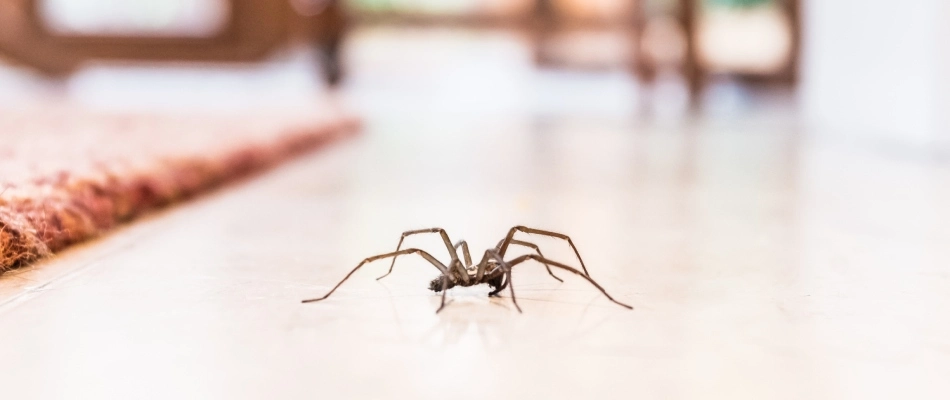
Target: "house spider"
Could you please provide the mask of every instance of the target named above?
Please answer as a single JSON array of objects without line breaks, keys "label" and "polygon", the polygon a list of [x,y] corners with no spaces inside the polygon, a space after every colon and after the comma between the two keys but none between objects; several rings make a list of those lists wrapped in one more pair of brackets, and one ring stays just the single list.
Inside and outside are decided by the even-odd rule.
[{"label": "house spider", "polygon": [[[392,261],[387,273],[381,276],[377,280],[384,278],[392,272],[397,257],[401,255],[418,254],[440,271],[441,275],[429,283],[429,290],[442,293],[440,307],[435,311],[439,313],[445,306],[446,290],[456,286],[466,287],[486,283],[493,289],[488,296],[496,296],[507,287],[510,291],[512,302],[520,313],[511,280],[511,269],[516,265],[529,260],[534,260],[542,263],[553,278],[564,282],[552,272],[551,267],[559,268],[580,276],[596,287],[612,302],[629,309],[634,308],[614,299],[597,283],[590,277],[577,249],[569,237],[559,233],[520,226],[514,226],[508,233],[494,248],[487,249],[479,263],[473,265],[467,242],[463,240],[453,245],[444,229],[434,228],[406,231],[401,236],[396,251],[370,257],[363,260],[323,297],[301,301],[306,303],[324,300],[337,290],[352,274],[365,265],[377,260],[391,257]],[[566,240],[573,250],[581,266],[583,272],[559,262],[545,258],[537,245],[529,242],[513,239],[516,232],[541,235]],[[401,249],[404,239],[409,236],[426,233],[439,233],[452,259],[447,266],[427,252],[416,248]],[[527,254],[505,261],[504,256],[510,245],[519,245],[533,249],[538,254]],[[465,261],[460,260],[457,252],[460,247]]]}]

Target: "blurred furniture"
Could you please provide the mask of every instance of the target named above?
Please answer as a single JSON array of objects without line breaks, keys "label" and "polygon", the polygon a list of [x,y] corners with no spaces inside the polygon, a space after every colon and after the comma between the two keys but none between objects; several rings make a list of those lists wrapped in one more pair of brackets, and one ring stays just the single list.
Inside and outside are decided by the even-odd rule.
[{"label": "blurred furniture", "polygon": [[[748,10],[733,12],[739,15],[738,21],[719,22],[719,26],[732,22],[732,26],[720,27],[720,32],[725,28],[736,30],[737,34],[732,39],[736,40],[767,32],[743,32],[738,22],[744,21],[753,24],[759,24],[758,28],[764,28],[763,23],[773,26],[768,32],[775,33],[786,29],[787,43],[783,38],[772,36],[775,42],[768,46],[772,54],[766,54],[760,47],[759,52],[752,50],[753,56],[764,59],[771,57],[775,64],[765,67],[758,67],[731,65],[717,65],[709,56],[717,46],[725,48],[725,43],[716,43],[709,40],[712,13],[703,6],[701,0],[678,0],[676,17],[682,25],[686,38],[684,55],[681,70],[686,81],[694,103],[698,100],[705,86],[717,75],[724,75],[751,86],[767,86],[771,85],[792,86],[796,83],[799,60],[801,28],[799,13],[800,7],[799,0],[776,0],[760,3],[772,3],[767,12],[759,12],[757,16]],[[773,19],[763,21],[762,17],[772,15]],[[784,54],[779,55],[773,54],[777,51]],[[756,3],[751,1],[742,2],[736,3]]]},{"label": "blurred furniture", "polygon": [[40,0],[9,0],[0,2],[0,53],[50,74],[68,73],[87,60],[96,59],[148,60],[165,61],[249,61],[262,59],[292,38],[304,39],[319,47],[326,55],[323,60],[328,81],[335,82],[340,79],[339,56],[339,45],[345,26],[341,3],[337,0],[285,1],[257,0],[227,0],[227,20],[223,27],[212,34],[200,36],[174,35],[151,36],[112,34],[80,34],[53,32],[44,24],[39,12]]},{"label": "blurred furniture", "polygon": [[[790,86],[795,83],[798,61],[800,29],[798,0],[747,1],[661,0],[600,0],[592,1],[570,0],[537,0],[533,27],[537,45],[536,58],[539,65],[578,68],[599,68],[618,64],[628,65],[631,72],[644,84],[653,84],[659,72],[674,72],[684,78],[693,105],[697,105],[705,87],[718,76],[727,76],[748,85],[771,85]],[[769,52],[759,52],[749,46],[747,30],[764,28],[773,36],[751,40],[759,45],[767,43]],[[757,68],[749,67],[748,58],[771,58],[774,64]],[[738,47],[747,59],[728,63],[720,62]],[[602,58],[601,63],[584,60],[585,53]],[[619,49],[614,44],[621,40],[627,48]],[[717,18],[723,15],[734,16],[727,21]],[[615,53],[605,57],[604,47]],[[567,46],[556,46],[553,42],[567,42]],[[722,6],[729,3],[736,4],[730,8]]]},{"label": "blurred furniture", "polygon": [[636,55],[630,43],[636,40],[634,20],[638,10],[639,1],[633,0],[537,0],[537,22],[535,26],[537,38],[537,61],[539,65],[589,69],[602,69],[630,63]]},{"label": "blurred furniture", "polygon": [[459,4],[443,4],[425,1],[407,1],[379,2],[351,0],[349,10],[352,18],[356,23],[374,25],[380,24],[387,25],[439,26],[494,27],[517,28],[530,27],[534,20],[536,0],[480,1],[471,1],[471,5]]},{"label": "blurred furniture", "polygon": [[[693,58],[704,74],[726,73],[751,84],[760,83],[794,84],[799,51],[800,29],[798,0],[706,0],[708,7],[693,11],[694,16],[690,18],[691,40],[695,42]],[[743,54],[733,54],[731,62],[727,60],[729,51]],[[732,50],[728,50],[729,43],[737,43]],[[716,49],[722,49],[720,56],[715,54]],[[721,4],[730,4],[731,8],[724,8]]]},{"label": "blurred furniture", "polygon": [[[800,31],[798,0],[524,0],[435,3],[424,1],[376,2],[352,0],[345,8],[342,0],[225,0],[229,5],[228,23],[211,35],[149,37],[93,34],[81,35],[52,32],[44,26],[37,12],[39,0],[7,0],[0,3],[0,52],[47,72],[63,73],[90,59],[243,61],[260,59],[289,40],[304,40],[319,48],[324,71],[329,82],[338,82],[341,76],[339,50],[343,37],[350,24],[430,26],[460,26],[480,28],[505,28],[524,32],[534,42],[535,60],[539,66],[590,69],[626,67],[644,84],[652,84],[659,73],[673,72],[683,76],[694,104],[706,85],[718,76],[724,75],[751,85],[795,84]],[[789,31],[787,59],[780,68],[754,70],[719,64],[708,56],[719,49],[753,36],[720,20],[711,24],[710,9],[733,3],[740,26],[748,10],[764,3],[784,26],[775,29]],[[715,25],[720,34],[715,41],[709,41],[709,25]],[[753,58],[761,54],[746,47],[744,56]]]}]

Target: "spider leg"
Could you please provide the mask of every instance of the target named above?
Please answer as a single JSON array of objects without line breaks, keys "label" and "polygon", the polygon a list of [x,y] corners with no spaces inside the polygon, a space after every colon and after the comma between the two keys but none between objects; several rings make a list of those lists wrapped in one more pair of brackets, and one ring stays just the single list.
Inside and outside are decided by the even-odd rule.
[{"label": "spider leg", "polygon": [[442,285],[442,289],[441,302],[440,307],[436,310],[436,314],[438,314],[445,306],[447,288],[447,280],[443,280]]},{"label": "spider leg", "polygon": [[507,279],[507,285],[510,291],[512,301],[519,313],[523,313],[519,305],[518,306],[513,286],[513,284],[510,284],[512,275],[511,272],[511,268],[514,264],[510,265],[502,259],[500,255],[494,250],[492,253],[499,265],[505,272]]},{"label": "spider leg", "polygon": [[506,263],[509,269],[516,265],[521,263],[530,259],[543,263],[547,263],[555,267],[563,269],[580,276],[589,282],[602,292],[609,300],[619,305],[629,309],[633,309],[633,307],[618,301],[609,295],[603,287],[602,287],[586,274],[585,274],[578,270],[561,263],[552,260],[546,259],[536,255],[529,254],[527,255],[521,256],[507,262]]},{"label": "spider leg", "polygon": [[[414,230],[403,232],[398,243],[396,250],[397,252],[401,249],[404,239],[409,236],[426,233],[439,233],[452,259],[449,264],[451,267],[454,262],[459,260],[458,256],[452,243],[444,229],[435,227],[437,228],[433,228]],[[397,256],[393,257],[390,267],[387,273],[377,278],[379,280],[389,275],[393,270],[394,265],[396,261]],[[464,276],[467,283],[467,275]]]},{"label": "spider leg", "polygon": [[[510,245],[520,245],[526,247],[532,248],[537,252],[539,256],[544,257],[540,249],[536,244],[525,241],[515,239],[511,239]],[[553,273],[549,265],[544,264],[546,268],[548,273],[555,279],[563,283],[563,280],[554,274]],[[494,249],[498,249],[501,245],[503,241],[502,239]]]},{"label": "spider leg", "polygon": [[474,278],[476,282],[482,282],[490,259],[492,258],[492,249],[484,251],[483,257],[480,261],[476,270],[476,274]]},{"label": "spider leg", "polygon": [[517,232],[521,232],[529,234],[534,234],[551,237],[559,239],[566,240],[576,255],[585,275],[589,276],[589,274],[578,250],[569,236],[556,232],[536,229],[523,226],[515,226],[510,229],[506,237],[502,242],[499,247],[497,247],[499,255],[504,256],[509,245],[512,244],[514,234]]},{"label": "spider leg", "polygon": [[507,275],[506,275],[503,280],[501,285],[487,295],[490,297],[498,296],[499,293],[505,289],[508,285],[509,284]]},{"label": "spider leg", "polygon": [[469,267],[472,265],[472,261],[467,242],[465,240],[461,240],[455,244],[453,248],[458,249],[461,245],[461,247],[465,261],[465,267]]},{"label": "spider leg", "polygon": [[[490,271],[486,271],[489,265],[489,261],[493,258],[492,253],[498,251],[494,249],[485,250],[483,257],[477,265],[475,277],[474,278],[475,282],[482,283],[487,283],[495,289],[488,296],[494,296],[507,286],[506,276],[497,276],[497,268]],[[492,281],[498,278],[502,278],[502,283],[496,286]]]},{"label": "spider leg", "polygon": [[440,262],[430,254],[422,250],[413,248],[402,250],[373,256],[365,259],[361,262],[352,270],[335,286],[326,294],[323,297],[303,300],[302,303],[314,302],[324,300],[337,290],[352,274],[365,265],[374,261],[390,257],[396,257],[401,255],[417,253],[442,272],[442,275],[449,276],[448,269]]}]

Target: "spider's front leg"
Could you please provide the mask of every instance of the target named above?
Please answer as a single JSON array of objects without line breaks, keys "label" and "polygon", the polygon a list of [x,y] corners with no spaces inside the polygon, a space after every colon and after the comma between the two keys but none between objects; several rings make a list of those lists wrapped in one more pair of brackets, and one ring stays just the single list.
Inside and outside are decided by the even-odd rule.
[{"label": "spider's front leg", "polygon": [[[516,258],[505,263],[506,266],[509,270],[516,265],[528,260],[533,260],[559,268],[566,270],[583,278],[594,286],[611,301],[619,305],[628,309],[633,309],[633,307],[618,301],[608,294],[605,289],[592,279],[590,276],[562,263],[548,259],[543,258],[537,255],[532,254],[528,254]],[[510,279],[510,271],[509,273],[509,281]]]},{"label": "spider's front leg", "polygon": [[503,257],[505,256],[508,246],[513,243],[515,233],[520,232],[551,237],[567,241],[574,252],[583,270],[585,275],[589,275],[585,265],[576,247],[570,237],[560,233],[521,226],[516,226],[511,228],[505,238],[497,248],[498,254]]},{"label": "spider's front leg", "polygon": [[[510,245],[518,245],[530,248],[534,250],[539,256],[544,257],[539,247],[535,244],[530,242],[513,239],[510,241]],[[554,274],[549,265],[545,264],[546,269],[550,276],[562,283],[564,281]],[[495,248],[496,250],[499,249],[504,241],[504,239],[498,243]]]},{"label": "spider's front leg", "polygon": [[510,291],[512,301],[518,312],[521,313],[523,312],[517,302],[515,294],[511,280],[512,278],[511,267],[508,263],[504,261],[500,254],[496,251],[490,250],[492,256],[498,264],[500,268],[504,271],[506,279],[506,283]]},{"label": "spider's front leg", "polygon": [[[486,283],[494,289],[489,295],[490,297],[494,296],[510,284],[511,276],[510,269],[494,248],[485,251],[483,257],[477,266],[476,273],[474,280],[477,283]],[[520,313],[522,311],[514,298],[514,291],[511,289],[514,304]],[[488,270],[489,266],[494,269]]]}]

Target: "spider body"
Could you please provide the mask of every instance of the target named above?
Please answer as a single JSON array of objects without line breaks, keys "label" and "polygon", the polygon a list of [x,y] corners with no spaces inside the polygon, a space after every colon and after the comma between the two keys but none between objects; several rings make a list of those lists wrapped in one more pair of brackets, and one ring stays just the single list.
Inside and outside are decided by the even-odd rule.
[{"label": "spider body", "polygon": [[[486,250],[480,262],[473,264],[467,243],[463,240],[453,245],[445,229],[435,228],[408,231],[403,233],[395,251],[366,258],[325,295],[319,298],[303,300],[303,303],[323,301],[338,289],[350,276],[363,266],[379,259],[392,258],[389,271],[376,280],[384,278],[392,272],[397,257],[401,255],[418,254],[440,271],[441,275],[429,282],[429,289],[437,293],[442,292],[441,304],[436,313],[445,308],[445,296],[448,289],[458,286],[467,287],[487,283],[492,289],[488,296],[497,296],[504,288],[509,288],[512,302],[520,313],[511,279],[511,269],[515,266],[531,259],[544,265],[550,275],[555,279],[564,282],[552,272],[551,267],[559,268],[577,275],[586,280],[602,292],[610,301],[629,309],[633,308],[614,299],[597,283],[589,275],[576,247],[568,236],[559,233],[520,226],[514,226],[508,233],[495,247]],[[539,247],[532,243],[514,239],[514,235],[519,232],[547,236],[567,241],[577,257],[583,272],[567,265],[544,257]],[[405,237],[426,233],[439,233],[451,258],[447,266],[424,250],[415,248],[401,249]],[[505,253],[512,244],[532,248],[536,254],[527,254],[505,261]],[[458,249],[461,249],[464,260],[459,258]]]},{"label": "spider body", "polygon": [[[503,283],[505,276],[504,272],[494,260],[489,260],[487,271],[481,278],[477,278],[477,269],[473,268],[467,268],[463,270],[455,269],[449,269],[449,273],[441,275],[432,280],[429,285],[429,289],[437,293],[442,292],[444,287],[447,290],[457,286],[468,287],[483,284],[487,284],[496,291],[500,291],[499,288],[503,288]],[[468,277],[467,282],[461,275],[464,273]]]}]

